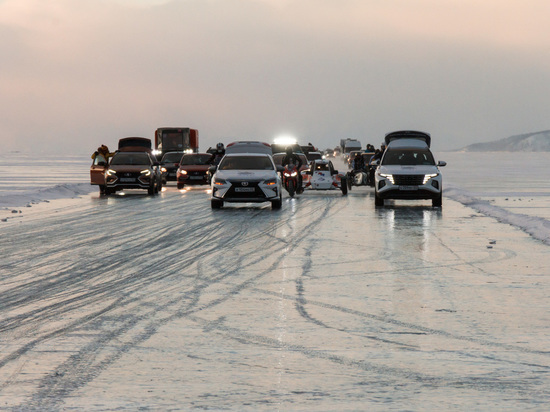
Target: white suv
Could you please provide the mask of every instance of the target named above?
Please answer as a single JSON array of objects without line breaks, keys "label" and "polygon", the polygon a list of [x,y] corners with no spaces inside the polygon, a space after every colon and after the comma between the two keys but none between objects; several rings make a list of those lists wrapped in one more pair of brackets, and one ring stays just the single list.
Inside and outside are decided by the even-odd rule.
[{"label": "white suv", "polygon": [[436,164],[430,148],[430,135],[424,132],[410,131],[400,131],[386,135],[386,141],[387,147],[375,174],[375,206],[384,206],[384,199],[431,199],[434,207],[442,207],[442,178],[439,168],[445,166],[446,162],[441,161]]},{"label": "white suv", "polygon": [[274,163],[271,155],[256,153],[233,153],[235,154],[225,154],[216,170],[212,170],[212,189],[211,208],[216,209],[221,208],[225,202],[271,202],[273,210],[281,208],[282,202],[282,183],[278,173],[279,169]]}]

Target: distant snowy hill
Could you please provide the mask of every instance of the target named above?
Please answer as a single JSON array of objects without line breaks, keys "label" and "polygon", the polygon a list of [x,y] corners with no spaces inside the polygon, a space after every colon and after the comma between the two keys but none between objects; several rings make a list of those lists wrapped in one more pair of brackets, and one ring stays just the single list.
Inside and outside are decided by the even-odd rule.
[{"label": "distant snowy hill", "polygon": [[461,151],[474,152],[509,151],[513,152],[517,151],[530,152],[550,152],[550,130],[513,136],[492,142],[472,144],[459,150]]}]

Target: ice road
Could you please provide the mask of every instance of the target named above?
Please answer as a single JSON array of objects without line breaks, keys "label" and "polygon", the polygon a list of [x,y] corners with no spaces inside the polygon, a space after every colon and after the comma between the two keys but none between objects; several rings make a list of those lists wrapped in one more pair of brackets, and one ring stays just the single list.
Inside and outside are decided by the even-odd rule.
[{"label": "ice road", "polygon": [[180,192],[172,186],[156,197],[139,194],[102,198],[97,194],[38,206],[19,221],[11,220],[0,227],[0,409],[9,410],[189,410],[193,409],[230,410],[544,410],[550,400],[550,277],[549,246],[521,231],[445,197],[443,210],[430,207],[430,202],[402,202],[376,209],[371,188],[355,188],[344,198],[340,192],[310,192],[293,199],[285,198],[281,210],[272,211],[269,205],[236,205],[212,212],[205,188]]}]

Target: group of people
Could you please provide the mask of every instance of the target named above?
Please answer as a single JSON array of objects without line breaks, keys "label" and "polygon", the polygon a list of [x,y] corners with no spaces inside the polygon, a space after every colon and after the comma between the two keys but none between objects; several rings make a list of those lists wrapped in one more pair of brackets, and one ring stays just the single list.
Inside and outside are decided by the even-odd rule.
[{"label": "group of people", "polygon": [[372,144],[368,144],[364,153],[374,153],[366,163],[365,159],[359,151],[355,156],[352,160],[351,165],[353,171],[364,171],[368,165],[370,165],[378,161],[379,162],[383,155],[385,151],[386,147],[385,143],[382,143],[380,149],[375,149]]},{"label": "group of people", "polygon": [[379,163],[385,151],[386,147],[385,143],[382,143],[380,149],[375,149],[372,144],[367,144],[366,149],[364,153],[374,153],[367,162],[360,152],[356,153],[355,157],[352,159],[351,164],[352,169],[351,174],[353,177],[357,173],[363,172],[368,174],[368,181],[373,182],[374,180],[374,174],[375,168],[369,166]]}]

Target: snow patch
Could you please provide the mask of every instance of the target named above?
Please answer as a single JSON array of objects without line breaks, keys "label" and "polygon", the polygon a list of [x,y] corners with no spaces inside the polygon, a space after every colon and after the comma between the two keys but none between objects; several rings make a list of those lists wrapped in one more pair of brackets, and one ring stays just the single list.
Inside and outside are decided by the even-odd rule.
[{"label": "snow patch", "polygon": [[487,216],[492,217],[502,223],[506,223],[519,228],[530,235],[546,244],[550,244],[550,221],[541,217],[531,216],[512,212],[492,204],[488,201],[479,198],[467,191],[455,187],[449,188],[444,191],[445,196],[462,204],[473,209],[478,212]]},{"label": "snow patch", "polygon": [[42,203],[46,203],[51,200],[60,199],[74,198],[88,194],[97,191],[97,187],[93,186],[88,183],[75,183],[71,184],[61,184],[47,188],[37,189],[14,193],[14,194],[3,193],[0,199],[0,206],[5,209],[13,207],[22,206],[30,207],[34,204]]}]

